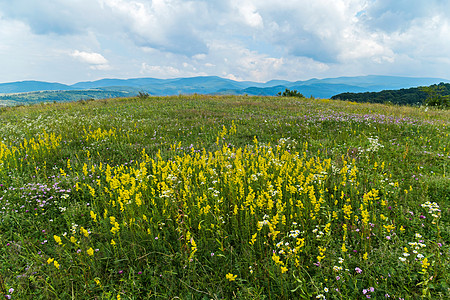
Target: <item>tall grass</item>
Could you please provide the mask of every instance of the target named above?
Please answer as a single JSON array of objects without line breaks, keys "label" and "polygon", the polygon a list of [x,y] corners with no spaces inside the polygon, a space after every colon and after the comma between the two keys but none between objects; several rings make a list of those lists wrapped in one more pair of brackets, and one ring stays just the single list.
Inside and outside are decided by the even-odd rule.
[{"label": "tall grass", "polygon": [[361,104],[336,101],[277,97],[221,97],[195,95],[191,96],[135,98],[5,108],[0,115],[0,236],[2,245],[0,253],[1,274],[0,293],[11,299],[234,299],[385,299],[449,298],[449,194],[448,163],[450,159],[449,112],[416,108]]}]

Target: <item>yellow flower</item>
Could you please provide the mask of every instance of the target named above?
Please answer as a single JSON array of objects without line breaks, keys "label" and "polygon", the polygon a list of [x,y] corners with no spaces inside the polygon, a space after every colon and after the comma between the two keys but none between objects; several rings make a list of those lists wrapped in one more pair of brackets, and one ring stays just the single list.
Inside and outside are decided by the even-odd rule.
[{"label": "yellow flower", "polygon": [[235,280],[237,277],[237,275],[233,275],[232,273],[228,273],[227,275],[226,273],[226,279],[228,279],[231,283],[231,281],[235,281]]},{"label": "yellow flower", "polygon": [[288,271],[288,270],[289,269],[284,266],[282,266],[281,269],[281,273],[284,273]]},{"label": "yellow flower", "polygon": [[92,247],[90,248],[86,251],[89,256],[93,256],[94,252],[94,251]]},{"label": "yellow flower", "polygon": [[428,264],[428,259],[425,257],[422,261],[422,270],[424,273],[430,264],[429,262]]},{"label": "yellow flower", "polygon": [[60,265],[55,259],[54,262],[53,261],[55,267],[58,269],[59,269]]},{"label": "yellow flower", "polygon": [[89,235],[89,232],[85,229],[82,227],[81,226],[80,230],[82,234],[86,237],[90,236]]},{"label": "yellow flower", "polygon": [[54,260],[54,258],[49,258],[47,261],[48,264],[51,264]]},{"label": "yellow flower", "polygon": [[54,238],[56,242],[60,245],[62,245],[62,242],[60,237],[56,235],[54,235]]},{"label": "yellow flower", "polygon": [[368,259],[368,254],[366,251],[363,256],[363,259],[366,260]]},{"label": "yellow flower", "polygon": [[116,244],[116,242],[112,239],[110,244],[113,246],[117,245]]},{"label": "yellow flower", "polygon": [[97,218],[96,220],[97,217],[97,213],[96,215],[93,211],[90,211],[90,214],[91,218],[95,221],[93,222],[97,222]]},{"label": "yellow flower", "polygon": [[252,237],[250,241],[249,242],[250,245],[253,245],[255,243],[257,235],[257,234],[256,232],[253,236],[252,234]]}]

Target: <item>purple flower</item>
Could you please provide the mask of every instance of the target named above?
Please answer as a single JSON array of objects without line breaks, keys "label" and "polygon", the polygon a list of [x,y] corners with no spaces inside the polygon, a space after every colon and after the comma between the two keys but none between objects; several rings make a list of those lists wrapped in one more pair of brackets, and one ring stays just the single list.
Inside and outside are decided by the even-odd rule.
[{"label": "purple flower", "polygon": [[386,239],[389,240],[392,238],[390,236],[386,236]]},{"label": "purple flower", "polygon": [[372,287],[370,287],[369,290],[370,292],[374,292],[374,288]]},{"label": "purple flower", "polygon": [[362,293],[363,291],[363,294],[366,294],[368,292],[367,289],[363,289]]},{"label": "purple flower", "polygon": [[118,273],[121,274],[123,273],[123,270],[119,270]]},{"label": "purple flower", "polygon": [[142,271],[140,271],[139,270],[138,275],[141,275],[142,273]]},{"label": "purple flower", "polygon": [[361,274],[362,273],[362,269],[361,269],[358,267],[356,267],[355,270],[358,274]]}]

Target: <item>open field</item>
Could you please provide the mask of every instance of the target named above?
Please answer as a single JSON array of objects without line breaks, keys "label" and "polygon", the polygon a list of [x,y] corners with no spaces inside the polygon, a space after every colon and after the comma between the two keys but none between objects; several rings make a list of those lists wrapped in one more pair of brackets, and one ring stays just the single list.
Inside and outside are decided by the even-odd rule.
[{"label": "open field", "polygon": [[192,95],[188,96],[117,99],[2,108],[0,112],[0,254],[1,274],[0,293],[11,299],[391,299],[450,299],[450,210],[450,111],[300,98]]}]

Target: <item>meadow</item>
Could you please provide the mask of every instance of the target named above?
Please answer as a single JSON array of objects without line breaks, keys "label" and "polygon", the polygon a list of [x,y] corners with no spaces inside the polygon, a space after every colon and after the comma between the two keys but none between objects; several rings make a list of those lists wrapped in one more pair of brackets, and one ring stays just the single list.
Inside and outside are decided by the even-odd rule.
[{"label": "meadow", "polygon": [[449,223],[450,195],[449,163],[450,159],[450,111],[425,108],[356,103],[332,100],[280,97],[182,95],[170,97],[143,97],[47,104],[2,108],[0,112],[0,293],[7,299],[415,299],[450,299],[450,227]]}]

